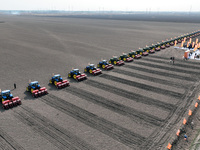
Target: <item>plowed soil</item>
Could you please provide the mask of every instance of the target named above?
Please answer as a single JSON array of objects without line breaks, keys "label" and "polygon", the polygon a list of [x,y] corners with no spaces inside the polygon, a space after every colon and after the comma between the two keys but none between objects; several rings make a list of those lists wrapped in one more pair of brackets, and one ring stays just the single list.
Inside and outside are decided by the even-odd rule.
[{"label": "plowed soil", "polygon": [[[50,150],[61,149],[96,149],[98,150],[107,149],[111,150],[122,149],[146,150],[151,149],[164,149],[171,136],[177,128],[179,122],[195,98],[199,91],[199,80],[198,76],[200,67],[200,62],[192,60],[186,61],[182,60],[184,51],[180,50],[176,50],[172,47],[163,50],[121,66],[116,66],[113,70],[107,71],[103,70],[101,75],[96,76],[88,75],[88,80],[78,82],[69,78],[70,86],[59,90],[53,85],[48,84],[52,74],[61,74],[65,80],[69,71],[73,68],[79,68],[82,73],[88,63],[92,63],[96,64],[102,59],[109,59],[114,55],[118,56],[124,52],[128,52],[133,49],[136,50],[141,47],[193,31],[199,29],[199,25],[194,23],[183,23],[140,21],[69,18],[61,17],[5,16],[0,16],[0,20],[4,21],[0,26],[0,61],[1,65],[0,74],[0,87],[2,90],[11,89],[14,96],[19,96],[22,100],[22,105],[8,110],[0,109],[0,149],[15,149],[19,150],[28,149],[46,149]],[[32,98],[31,94],[26,92],[26,88],[29,80],[38,80],[41,86],[45,86],[48,90],[50,94],[37,98]],[[169,57],[175,56],[175,65],[169,64]],[[16,83],[17,88],[13,89],[13,83]]]}]

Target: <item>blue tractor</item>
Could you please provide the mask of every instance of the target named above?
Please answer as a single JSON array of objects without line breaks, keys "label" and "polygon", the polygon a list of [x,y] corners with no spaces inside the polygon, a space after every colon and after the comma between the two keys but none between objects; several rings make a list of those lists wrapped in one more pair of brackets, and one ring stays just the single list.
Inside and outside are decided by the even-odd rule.
[{"label": "blue tractor", "polygon": [[102,71],[101,70],[96,68],[94,64],[90,64],[87,66],[86,67],[84,70],[84,72],[88,72],[93,75],[97,75],[102,73]]},{"label": "blue tractor", "polygon": [[63,80],[63,79],[60,74],[55,74],[57,75],[53,75],[51,79],[49,81],[50,84],[54,84],[58,89],[63,88],[69,86],[69,81],[67,80]]},{"label": "blue tractor", "polygon": [[79,69],[73,69],[68,73],[68,77],[71,78],[76,79],[74,80],[81,81],[87,79],[87,75],[84,74],[79,71]]},{"label": "blue tractor", "polygon": [[3,90],[5,91],[1,91],[0,94],[0,98],[2,102],[3,108],[5,109],[12,108],[14,106],[21,105],[21,101],[19,97],[13,97],[13,96],[10,91],[11,90]]},{"label": "blue tractor", "polygon": [[97,66],[99,69],[100,67],[106,70],[110,70],[114,68],[115,67],[111,64],[109,64],[107,60],[102,60],[102,62],[101,60]]},{"label": "blue tractor", "polygon": [[38,97],[43,95],[48,94],[46,87],[41,87],[39,83],[37,82],[39,81],[33,81],[32,83],[31,81],[26,89],[26,91],[31,93],[33,97]]}]

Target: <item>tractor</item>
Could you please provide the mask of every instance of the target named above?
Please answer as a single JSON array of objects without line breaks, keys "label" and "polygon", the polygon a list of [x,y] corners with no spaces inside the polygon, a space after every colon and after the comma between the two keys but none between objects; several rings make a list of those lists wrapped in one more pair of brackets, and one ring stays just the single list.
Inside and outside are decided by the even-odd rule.
[{"label": "tractor", "polygon": [[138,59],[142,57],[141,56],[140,54],[136,54],[136,51],[130,50],[132,51],[128,53],[128,56],[134,58],[134,59]]},{"label": "tractor", "polygon": [[119,60],[123,60],[125,62],[132,62],[133,60],[133,58],[129,56],[127,55],[129,54],[123,53],[124,54],[120,56],[119,59]]},{"label": "tractor", "polygon": [[143,51],[149,53],[155,53],[155,51],[152,47],[146,46],[147,47],[143,48]]},{"label": "tractor", "polygon": [[119,66],[124,65],[124,61],[122,60],[120,60],[116,57],[118,56],[113,56],[109,61],[110,64],[118,65]]},{"label": "tractor", "polygon": [[155,47],[155,51],[160,51],[161,47],[160,43],[158,43],[154,45]]},{"label": "tractor", "polygon": [[161,49],[165,49],[166,47],[166,43],[164,41],[160,43],[160,47]]},{"label": "tractor", "polygon": [[97,66],[98,68],[102,68],[106,70],[110,70],[114,68],[115,67],[111,64],[109,64],[107,60],[102,60],[102,62],[101,60]]},{"label": "tractor", "polygon": [[34,98],[36,98],[46,94],[48,94],[46,87],[41,87],[39,83],[37,82],[39,81],[32,81],[34,82],[29,82],[28,87],[27,86],[26,91],[31,93]]},{"label": "tractor", "polygon": [[86,67],[84,70],[84,72],[88,72],[93,75],[97,75],[102,74],[102,71],[101,70],[96,68],[94,64],[90,64],[87,66]]},{"label": "tractor", "polygon": [[13,97],[13,96],[10,91],[11,90],[7,90],[1,91],[0,89],[0,98],[2,102],[2,106],[4,109],[8,109],[13,107],[14,106],[21,105],[21,101],[19,97]]},{"label": "tractor", "polygon": [[60,74],[55,74],[57,75],[53,75],[51,79],[50,78],[49,83],[54,85],[59,89],[69,86],[69,81],[67,80],[63,80]]},{"label": "tractor", "polygon": [[166,49],[167,48],[170,47],[170,40],[168,40],[164,42],[165,44]]},{"label": "tractor", "polygon": [[139,54],[143,56],[147,56],[149,53],[144,51],[141,47],[140,49],[136,51],[136,54]]},{"label": "tractor", "polygon": [[83,74],[80,72],[79,73],[79,69],[73,69],[68,73],[68,77],[71,78],[76,79],[74,80],[79,81],[86,80],[87,79],[87,75]]}]

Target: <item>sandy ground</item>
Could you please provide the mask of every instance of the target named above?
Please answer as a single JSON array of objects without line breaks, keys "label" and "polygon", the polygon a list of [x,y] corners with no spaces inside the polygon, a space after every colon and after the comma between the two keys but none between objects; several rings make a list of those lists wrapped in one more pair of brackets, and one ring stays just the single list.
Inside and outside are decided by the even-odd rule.
[{"label": "sandy ground", "polygon": [[[44,17],[0,16],[0,20],[4,21],[0,26],[0,54],[1,71],[0,86],[2,90],[7,89],[11,89],[14,96],[19,96],[22,100],[23,105],[7,110],[0,109],[0,149],[47,149],[51,150],[60,149],[111,149],[164,149],[174,130],[178,125],[178,121],[182,119],[182,115],[187,109],[195,96],[189,93],[198,93],[198,86],[199,62],[187,61],[182,60],[183,50],[176,50],[172,47],[143,58],[119,67],[117,65],[112,71],[103,71],[103,74],[95,77],[88,74],[88,80],[77,83],[74,79],[69,79],[71,86],[61,90],[57,90],[54,86],[47,85],[52,73],[60,73],[65,79],[72,67],[79,68],[82,73],[88,62],[97,64],[102,58],[108,59],[114,55],[119,55],[123,52],[128,52],[132,49],[137,49],[156,42],[179,35],[197,30],[200,25],[191,23],[179,23],[109,20],[68,18]],[[31,97],[29,93],[25,92],[29,79],[39,81],[41,85],[47,87],[49,94],[40,98],[35,99]],[[176,56],[175,65],[169,64],[169,57]],[[13,83],[17,83],[17,89],[13,90]]]}]

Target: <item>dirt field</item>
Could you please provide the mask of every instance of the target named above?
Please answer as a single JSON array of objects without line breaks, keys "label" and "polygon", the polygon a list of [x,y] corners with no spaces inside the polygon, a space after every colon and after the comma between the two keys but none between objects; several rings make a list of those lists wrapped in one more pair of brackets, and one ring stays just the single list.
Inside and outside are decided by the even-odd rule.
[{"label": "dirt field", "polygon": [[[50,150],[63,149],[106,149],[112,150],[121,149],[142,149],[162,149],[166,148],[166,144],[176,129],[178,123],[198,92],[199,86],[198,74],[200,73],[200,69],[199,62],[187,61],[182,60],[183,50],[176,50],[172,47],[160,51],[143,58],[119,67],[117,65],[112,71],[103,71],[103,74],[95,77],[88,75],[88,80],[77,83],[73,79],[69,79],[71,86],[61,90],[57,90],[54,86],[48,85],[52,73],[59,73],[65,78],[67,78],[67,74],[72,68],[79,68],[82,73],[88,62],[97,64],[101,59],[108,59],[114,55],[118,56],[123,52],[128,52],[132,49],[136,50],[141,47],[193,31],[199,29],[199,24],[191,23],[180,23],[156,22],[92,19],[44,17],[0,16],[0,34],[0,61],[1,65],[0,74],[0,86],[2,90],[11,89],[14,96],[19,96],[22,100],[23,105],[7,110],[0,109],[0,149],[46,149]],[[29,93],[25,92],[29,79],[39,81],[41,86],[45,86],[49,90],[49,94],[40,98],[35,99],[31,97]],[[169,64],[169,57],[176,56],[175,65]],[[17,83],[17,89],[13,90],[13,83]]]}]

